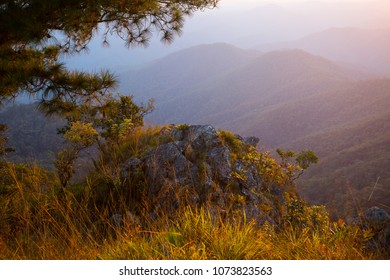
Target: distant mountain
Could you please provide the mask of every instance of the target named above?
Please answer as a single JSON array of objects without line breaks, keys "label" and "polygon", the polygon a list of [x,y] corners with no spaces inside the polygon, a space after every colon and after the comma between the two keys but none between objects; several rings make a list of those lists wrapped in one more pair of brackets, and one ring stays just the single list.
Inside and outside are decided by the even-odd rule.
[{"label": "distant mountain", "polygon": [[176,37],[173,43],[169,45],[161,44],[159,36],[155,33],[147,48],[126,48],[124,41],[114,36],[109,37],[110,48],[103,47],[103,34],[96,34],[88,45],[89,51],[75,56],[66,56],[62,58],[71,69],[94,71],[107,68],[118,73],[125,71],[129,65],[135,66],[145,63],[181,49],[201,44],[208,44],[218,42],[225,42],[245,48],[267,43],[295,40],[304,36],[333,27],[342,27],[349,26],[374,29],[383,28],[390,28],[389,0],[357,1],[346,0],[334,1],[245,1],[245,4],[239,5],[231,1],[221,1],[218,8],[195,13],[192,18],[187,18],[184,27],[182,36]]},{"label": "distant mountain", "polygon": [[[339,216],[347,217],[366,207],[377,205],[390,207],[390,168],[390,79],[378,79],[353,82],[323,92],[318,94],[285,102],[260,110],[257,114],[249,111],[241,117],[231,121],[228,126],[241,128],[236,130],[245,135],[255,135],[260,137],[262,144],[272,150],[278,147],[297,151],[311,149],[319,156],[320,161],[316,166],[311,167],[300,182],[300,191],[308,200],[314,203],[326,204],[333,213],[335,218]],[[373,188],[377,179],[379,183]]]},{"label": "distant mountain", "polygon": [[351,188],[357,193],[355,199],[366,199],[373,181],[381,177],[373,201],[390,205],[390,192],[382,189],[384,185],[390,182],[390,173],[386,166],[390,166],[390,136],[389,132],[390,116],[390,79],[372,79],[373,75],[351,69],[319,56],[313,55],[301,50],[276,51],[263,54],[240,49],[224,44],[202,45],[185,50],[147,65],[141,69],[128,72],[127,83],[132,86],[137,97],[156,97],[156,110],[147,121],[158,123],[184,123],[211,124],[223,129],[231,130],[242,135],[259,137],[263,148],[273,150],[279,147],[287,149],[312,149],[320,158],[320,163],[308,172],[301,183],[301,193],[314,202],[326,203],[330,207],[339,207],[337,215],[347,213],[343,206],[350,198],[346,193],[346,187]]},{"label": "distant mountain", "polygon": [[[325,90],[338,88],[347,82],[362,78],[366,75],[364,74],[344,68],[328,60],[314,56],[299,50],[277,51],[266,54],[221,80],[215,87],[210,89],[204,94],[208,96],[208,101],[204,108],[208,108],[211,113],[207,115],[203,108],[204,117],[199,118],[203,122],[212,122],[224,127],[245,133],[261,116],[276,107],[284,106],[289,102],[293,102],[302,98],[319,94]],[[218,105],[219,111],[212,110],[210,104]],[[275,145],[274,140],[266,144]],[[235,100],[234,104],[230,100]]]},{"label": "distant mountain", "polygon": [[248,63],[262,54],[258,51],[246,51],[228,44],[220,43],[215,44],[202,45],[186,49],[167,56],[163,58],[150,63],[143,67],[123,73],[120,78],[121,82],[120,86],[123,91],[132,93],[145,99],[152,97],[158,99],[161,97],[165,100],[176,97],[180,93],[185,94],[194,89],[206,87],[217,79]]},{"label": "distant mountain", "polygon": [[[389,207],[390,203],[390,191],[388,187],[390,183],[390,110],[390,79],[378,79],[356,82],[343,89],[327,92],[315,97],[302,100],[295,104],[290,104],[286,110],[272,113],[279,116],[279,120],[273,118],[272,125],[279,128],[277,136],[282,137],[285,142],[280,144],[281,147],[299,150],[304,149],[313,149],[320,158],[320,163],[310,169],[301,183],[301,192],[314,203],[327,203],[331,209],[341,209],[352,208],[357,211],[366,207],[380,204]],[[262,130],[261,123],[255,129]],[[289,129],[283,120],[288,120]],[[344,216],[349,216],[350,212],[344,212]],[[376,180],[378,180],[377,186],[373,190]]]},{"label": "distant mountain", "polygon": [[17,163],[36,162],[43,166],[53,169],[53,158],[58,151],[63,147],[64,140],[62,136],[57,134],[57,129],[62,127],[66,124],[65,120],[55,117],[48,117],[44,114],[36,109],[36,104],[31,103],[27,104],[10,104],[6,107],[0,109],[0,123],[6,124],[8,127],[6,134],[9,139],[9,144],[16,151],[8,154],[7,159]]},{"label": "distant mountain", "polygon": [[335,61],[343,62],[358,66],[369,71],[390,75],[390,29],[384,29],[372,30],[353,28],[333,28],[313,34],[294,41],[263,45],[256,48],[262,51],[269,51],[281,49],[293,49],[298,48],[309,52],[313,54],[322,56]]},{"label": "distant mountain", "polygon": [[[191,48],[171,55],[148,65],[141,69],[128,72],[122,79],[122,87],[127,89],[137,97],[144,100],[152,97],[156,99],[156,110],[151,117],[156,123],[211,123],[224,128],[245,132],[241,119],[247,119],[253,120],[253,115],[258,116],[271,108],[285,102],[312,95],[331,88],[336,88],[348,82],[367,77],[364,73],[342,67],[326,59],[299,50],[283,51],[278,51],[265,54],[240,49],[224,44],[214,44]],[[253,122],[245,122],[245,127]]]},{"label": "distant mountain", "polygon": [[[227,129],[244,136],[256,136],[260,138],[260,148],[273,151],[277,148],[300,150],[311,149],[319,156],[320,162],[305,173],[299,185],[301,193],[313,203],[326,204],[335,216],[353,216],[353,211],[374,205],[390,206],[390,198],[390,127],[390,78],[372,78],[372,75],[344,67],[323,57],[315,56],[301,50],[276,51],[263,54],[257,51],[248,51],[225,44],[199,46],[181,51],[128,72],[122,78],[122,86],[129,88],[139,101],[155,97],[156,110],[148,118],[146,122],[162,124],[170,123],[210,124],[223,129]],[[10,130],[9,136],[18,152],[9,156],[14,160],[23,161],[27,157],[38,158],[41,163],[49,165],[55,153],[50,154],[49,147],[52,152],[60,147],[61,139],[50,137],[61,123],[53,119],[45,124],[43,116],[34,111],[32,105],[20,105],[0,113],[0,121],[9,124]]]}]

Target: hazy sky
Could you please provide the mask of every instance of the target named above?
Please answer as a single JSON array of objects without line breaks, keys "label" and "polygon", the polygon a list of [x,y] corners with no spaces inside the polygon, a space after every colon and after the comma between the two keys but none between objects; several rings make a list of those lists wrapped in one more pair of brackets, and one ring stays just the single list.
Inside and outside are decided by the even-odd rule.
[{"label": "hazy sky", "polygon": [[[288,4],[296,2],[328,2],[335,3],[340,2],[342,1],[338,0],[220,0],[219,6],[222,8],[224,7],[229,8],[243,7],[249,5],[258,5],[270,3],[275,3]],[[371,2],[374,0],[344,0],[343,2]]]},{"label": "hazy sky", "polygon": [[[220,0],[220,4],[227,5],[240,5],[248,3],[260,4],[265,3],[285,3],[304,2],[342,2],[339,0]],[[371,2],[374,0],[348,0],[346,1],[342,1],[345,2]]]},{"label": "hazy sky", "polygon": [[[110,39],[110,48],[103,48],[101,34],[97,36],[89,46],[92,51],[87,55],[76,56],[68,60],[68,65],[78,68],[89,69],[110,68],[117,69],[131,65],[138,65],[184,48],[207,43],[224,42],[244,48],[249,48],[263,44],[295,40],[307,35],[333,27],[343,27],[376,28],[384,26],[390,29],[390,0],[220,0],[218,8],[195,13],[192,17],[186,19],[183,35],[176,38],[172,45],[164,45],[159,42],[158,35],[154,36],[149,48],[145,49],[141,48],[129,49],[125,48],[123,41],[116,38]],[[353,5],[363,2],[377,2],[377,5]],[[330,5],[311,5],[314,3],[322,3]],[[388,4],[388,8],[383,8]]]}]

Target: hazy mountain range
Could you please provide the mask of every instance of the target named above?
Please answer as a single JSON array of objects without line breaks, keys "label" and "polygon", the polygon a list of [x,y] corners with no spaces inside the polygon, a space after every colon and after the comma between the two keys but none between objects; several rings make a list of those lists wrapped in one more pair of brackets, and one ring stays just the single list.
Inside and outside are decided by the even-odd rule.
[{"label": "hazy mountain range", "polygon": [[377,178],[381,177],[373,201],[388,205],[390,193],[385,187],[390,181],[390,105],[390,79],[378,77],[374,74],[356,69],[298,49],[273,51],[265,53],[251,50],[245,50],[226,44],[211,44],[186,49],[150,63],[141,68],[126,72],[122,77],[122,87],[132,93],[140,100],[155,97],[156,111],[148,118],[149,123],[183,123],[212,124],[220,128],[231,130],[242,135],[259,137],[261,148],[271,150],[281,147],[288,149],[312,149],[320,158],[320,163],[309,171],[302,183],[303,194],[316,202],[326,203],[334,206],[350,198],[345,192],[346,186],[352,186],[359,197],[368,197],[367,192],[371,189]]},{"label": "hazy mountain range", "polygon": [[[110,48],[101,48],[102,37],[96,36],[89,46],[91,50],[89,54],[63,59],[71,69],[96,70],[109,68],[119,75],[121,93],[134,95],[137,101],[145,101],[154,97],[156,109],[147,119],[148,124],[184,123],[197,124],[212,124],[222,129],[227,129],[244,136],[259,136],[261,149],[274,150],[280,147],[288,149],[312,149],[320,158],[320,163],[310,169],[300,184],[302,193],[313,202],[325,203],[330,207],[341,209],[353,202],[356,209],[359,203],[390,206],[390,112],[390,8],[388,0],[367,2],[311,2],[275,4],[265,4],[261,1],[252,6],[241,5],[239,9],[225,9],[221,0],[221,8],[198,14],[187,20],[183,35],[168,46],[159,43],[157,38],[152,38],[150,48],[126,49],[123,42],[112,38]],[[18,118],[19,114],[14,112],[12,118],[6,113],[0,115],[0,120],[12,119],[13,127],[30,128],[28,137],[14,130],[10,132],[22,148],[15,147],[26,154],[33,154],[60,140],[47,141],[31,140],[46,137],[49,133],[40,133],[40,129],[55,132],[53,123],[47,129],[28,124],[36,117]],[[377,179],[377,184],[371,201],[367,200]],[[43,145],[29,147],[28,142],[37,141]],[[50,162],[51,152],[47,152],[45,162]],[[25,111],[32,116],[32,112],[21,107]]]},{"label": "hazy mountain range", "polygon": [[254,1],[250,4],[235,5],[230,7],[222,0],[218,8],[197,13],[187,19],[181,36],[176,38],[172,44],[168,45],[161,44],[157,35],[152,38],[147,48],[134,48],[128,49],[124,47],[124,42],[116,37],[109,38],[110,48],[103,48],[102,34],[97,34],[89,45],[89,52],[78,56],[64,57],[64,60],[70,68],[93,70],[98,70],[102,68],[108,68],[118,73],[132,65],[140,65],[176,51],[201,44],[208,44],[220,42],[225,42],[243,48],[252,48],[260,45],[291,41],[331,28],[342,28],[349,27],[369,29],[383,29],[390,28],[390,8],[388,0],[361,1],[338,1],[333,3],[322,1],[295,1],[282,3],[277,1]]},{"label": "hazy mountain range", "polygon": [[298,48],[309,52],[313,54],[319,55],[335,61],[342,62],[357,66],[363,69],[381,74],[390,75],[390,29],[380,29],[374,30],[354,28],[332,28],[324,31],[309,35],[297,40],[287,42],[268,44],[257,47],[260,51],[268,51],[282,49],[293,49]]},{"label": "hazy mountain range", "polygon": [[[171,123],[196,122],[209,123],[243,133],[248,132],[253,133],[257,120],[264,119],[263,114],[269,114],[282,106],[297,102],[304,98],[318,95],[326,91],[334,90],[347,86],[350,82],[372,77],[374,75],[341,66],[331,61],[299,50],[276,51],[263,54],[255,51],[247,51],[225,44],[214,44],[195,47],[178,52],[149,64],[143,68],[126,72],[121,78],[123,91],[132,94],[144,101],[151,97],[155,99],[156,109],[150,120],[159,123]],[[266,145],[274,145],[275,141],[270,139]]]}]

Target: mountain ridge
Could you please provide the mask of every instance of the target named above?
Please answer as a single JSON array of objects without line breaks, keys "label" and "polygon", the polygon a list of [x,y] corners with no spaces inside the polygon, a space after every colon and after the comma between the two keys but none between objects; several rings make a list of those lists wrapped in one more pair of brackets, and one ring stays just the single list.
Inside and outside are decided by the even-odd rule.
[{"label": "mountain ridge", "polygon": [[[160,95],[168,93],[170,89],[174,86],[185,89],[200,83],[206,85],[212,81],[208,73],[227,73],[231,67],[247,63],[253,58],[261,54],[261,52],[253,50],[245,51],[241,49],[225,43],[216,43],[214,44],[206,44],[182,50],[163,57],[147,64],[140,69],[123,72],[120,76],[121,83],[119,87],[125,91],[129,89],[133,92],[143,91],[144,95],[146,90],[154,90],[153,96],[146,94],[147,98],[156,98]],[[144,79],[149,76],[153,76],[152,82],[140,85],[139,81]],[[213,59],[213,65],[208,64],[210,59]],[[170,70],[163,68],[170,64]],[[226,61],[226,57],[231,58]],[[185,84],[181,83],[185,79]]]},{"label": "mountain ridge", "polygon": [[305,36],[297,40],[263,45],[255,47],[254,49],[265,51],[270,51],[278,49],[285,49],[298,48],[309,52],[315,55],[319,55],[335,61],[345,62],[359,67],[363,70],[374,72],[384,75],[390,75],[390,28],[374,29],[367,29],[352,27],[334,27],[322,31]]},{"label": "mountain ridge", "polygon": [[[160,122],[165,119],[169,123],[193,122],[201,118],[202,123],[211,122],[205,116],[214,112],[213,108],[218,107],[217,113],[222,115],[225,110],[229,116],[240,106],[247,106],[252,107],[256,104],[261,107],[269,106],[282,100],[300,97],[316,93],[331,87],[337,87],[347,82],[360,79],[369,75],[342,67],[328,60],[300,50],[291,50],[287,51],[277,51],[256,56],[252,59],[241,61],[241,63],[231,63],[235,68],[225,69],[224,73],[207,70],[208,82],[194,80],[186,83],[186,87],[174,85],[168,85],[168,91],[165,87],[166,79],[159,84],[161,75],[171,72],[168,65],[168,70],[162,69],[156,73],[153,66],[149,66],[145,71],[150,73],[151,78],[145,78],[142,84],[146,84],[146,88],[138,87],[138,96],[147,97],[155,97],[157,110],[153,114],[155,121]],[[157,83],[154,88],[149,87],[153,83]],[[221,119],[229,117],[224,115]],[[199,66],[200,71],[204,68]],[[290,93],[294,91],[294,96]],[[201,101],[207,99],[207,102]],[[137,88],[136,84],[133,88]]]},{"label": "mountain ridge", "polygon": [[[346,67],[328,59],[299,49],[292,50],[279,50],[257,55],[238,64],[230,63],[231,67],[223,72],[214,73],[200,66],[207,73],[209,80],[206,84],[195,80],[186,88],[170,87],[167,95],[163,88],[156,99],[156,111],[147,118],[150,123],[188,123],[209,124],[243,135],[253,135],[260,138],[260,143],[263,148],[272,150],[280,147],[286,149],[311,149],[320,156],[320,163],[307,173],[302,184],[301,192],[315,202],[322,193],[328,200],[321,199],[321,203],[331,203],[334,199],[333,195],[339,193],[351,182],[361,198],[365,196],[364,190],[381,173],[385,185],[390,176],[383,166],[390,163],[380,154],[386,154],[384,149],[389,143],[390,136],[386,131],[386,122],[390,121],[387,112],[390,105],[390,78],[379,78],[374,75]],[[383,204],[388,204],[389,197],[386,191],[378,201]],[[332,182],[337,178],[338,174],[343,174],[337,184]],[[153,96],[154,92],[147,92],[145,96]],[[208,63],[213,64],[212,59],[208,56]],[[187,49],[186,54],[191,55],[191,49]],[[375,166],[378,170],[373,170],[368,165]],[[328,185],[338,186],[336,190]],[[329,195],[327,188],[333,190]],[[360,181],[352,178],[363,178]],[[316,189],[316,184],[322,187]],[[149,84],[147,78],[144,83]]]}]

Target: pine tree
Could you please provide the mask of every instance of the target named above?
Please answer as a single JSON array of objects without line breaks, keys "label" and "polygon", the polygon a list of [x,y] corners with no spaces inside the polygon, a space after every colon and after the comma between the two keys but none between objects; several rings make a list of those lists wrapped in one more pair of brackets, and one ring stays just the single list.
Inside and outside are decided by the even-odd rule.
[{"label": "pine tree", "polygon": [[85,50],[92,37],[96,35],[98,29],[103,31],[103,43],[108,44],[109,35],[115,35],[124,40],[126,46],[147,45],[152,33],[158,33],[163,41],[171,41],[175,34],[180,34],[183,26],[184,17],[197,10],[215,7],[219,0],[88,0],[1,0],[0,5],[0,103],[12,98],[23,92],[31,94],[42,94],[43,103],[53,108],[58,105],[69,109],[82,98],[87,99],[94,95],[103,95],[116,84],[113,75],[107,72],[91,74],[80,72],[69,71],[64,65],[59,62],[59,55],[66,53],[71,54]]}]

